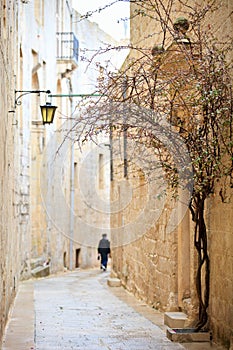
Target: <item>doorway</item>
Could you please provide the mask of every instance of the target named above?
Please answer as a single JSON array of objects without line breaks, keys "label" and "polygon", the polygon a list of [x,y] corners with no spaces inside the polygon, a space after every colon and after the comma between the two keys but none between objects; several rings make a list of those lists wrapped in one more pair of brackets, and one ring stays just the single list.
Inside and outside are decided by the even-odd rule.
[{"label": "doorway", "polygon": [[64,268],[67,268],[67,254],[65,251],[63,254],[63,264]]},{"label": "doorway", "polygon": [[80,249],[76,249],[75,254],[75,268],[78,268],[80,265],[79,260],[80,250],[82,249],[78,248]]}]

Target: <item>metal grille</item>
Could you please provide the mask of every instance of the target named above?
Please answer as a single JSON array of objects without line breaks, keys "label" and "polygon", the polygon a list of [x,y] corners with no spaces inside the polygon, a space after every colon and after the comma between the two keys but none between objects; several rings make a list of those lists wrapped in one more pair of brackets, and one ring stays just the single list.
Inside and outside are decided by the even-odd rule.
[{"label": "metal grille", "polygon": [[62,60],[72,60],[76,62],[74,63],[78,63],[79,51],[79,44],[78,40],[74,34],[73,32],[57,32],[57,59]]}]

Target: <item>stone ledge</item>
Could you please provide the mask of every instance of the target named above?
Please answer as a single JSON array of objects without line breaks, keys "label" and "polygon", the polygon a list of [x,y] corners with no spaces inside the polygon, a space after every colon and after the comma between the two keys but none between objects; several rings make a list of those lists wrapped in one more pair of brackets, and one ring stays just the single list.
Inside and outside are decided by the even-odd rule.
[{"label": "stone ledge", "polygon": [[121,280],[117,278],[108,278],[107,283],[110,287],[120,287],[121,285]]},{"label": "stone ledge", "polygon": [[41,266],[37,267],[31,271],[32,276],[37,278],[41,277],[45,277],[49,275],[50,273],[50,266],[48,265],[44,266]]},{"label": "stone ledge", "polygon": [[183,343],[190,342],[210,342],[211,338],[211,333],[209,332],[195,332],[194,329],[190,328],[180,329],[179,328],[173,329],[168,328],[167,331],[167,338],[172,341],[175,342]]},{"label": "stone ledge", "polygon": [[186,322],[188,318],[186,314],[182,312],[165,312],[164,315],[164,324],[171,328],[184,328],[185,326],[185,322]]}]

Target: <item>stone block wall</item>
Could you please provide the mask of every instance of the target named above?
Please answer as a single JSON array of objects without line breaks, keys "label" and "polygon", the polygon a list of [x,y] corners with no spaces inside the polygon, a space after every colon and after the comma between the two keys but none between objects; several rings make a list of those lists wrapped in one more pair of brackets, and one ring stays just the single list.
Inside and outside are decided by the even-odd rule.
[{"label": "stone block wall", "polygon": [[[176,260],[177,244],[172,238],[172,249],[169,243],[164,241],[155,233],[159,232],[153,229],[149,234],[145,234],[142,238],[134,243],[123,248],[123,284],[138,297],[144,300],[153,307],[162,311],[171,311],[177,309],[177,281],[176,270],[177,264]],[[125,277],[125,271],[127,272]]]},{"label": "stone block wall", "polygon": [[18,130],[15,118],[14,107],[14,95],[15,83],[14,79],[15,71],[15,57],[16,51],[15,44],[17,35],[16,20],[16,8],[17,6],[15,2],[0,1],[0,43],[1,47],[0,60],[0,109],[1,113],[0,124],[0,218],[0,254],[1,258],[0,265],[0,342],[2,337],[4,328],[7,320],[9,310],[14,299],[17,288],[20,275],[21,259],[19,221],[18,219],[21,206],[19,195],[20,194],[19,185],[15,177],[18,173],[19,167],[17,156],[18,142]]},{"label": "stone block wall", "polygon": [[233,193],[232,189],[230,195],[226,198],[226,203],[222,203],[217,196],[209,203],[208,214],[209,221],[208,225],[209,245],[211,267],[210,272],[210,308],[209,306],[210,322],[211,328],[215,339],[220,339],[223,345],[229,349],[233,344],[233,214]]},{"label": "stone block wall", "polygon": [[[177,254],[178,250],[177,241],[177,231],[169,232],[166,230],[168,212],[172,210],[172,202],[167,201],[163,209],[159,218],[154,217],[150,229],[146,229],[147,221],[144,222],[144,227],[139,223],[137,224],[136,218],[140,211],[144,209],[145,202],[142,198],[145,194],[135,191],[127,210],[121,210],[116,215],[112,214],[111,226],[115,228],[119,227],[118,231],[112,231],[111,241],[112,247],[112,265],[113,275],[121,279],[122,283],[125,287],[139,298],[144,300],[153,307],[162,311],[172,311],[178,309],[177,269]],[[135,240],[131,232],[124,231],[124,225],[121,223],[131,223],[135,220],[133,228],[137,233]],[[112,186],[112,191],[116,192],[114,188],[119,186],[118,181],[113,181]],[[128,235],[128,243],[123,242],[125,239],[124,234]],[[150,208],[153,217],[153,207]],[[123,196],[120,191],[119,198]],[[138,233],[141,228],[141,234]]]}]

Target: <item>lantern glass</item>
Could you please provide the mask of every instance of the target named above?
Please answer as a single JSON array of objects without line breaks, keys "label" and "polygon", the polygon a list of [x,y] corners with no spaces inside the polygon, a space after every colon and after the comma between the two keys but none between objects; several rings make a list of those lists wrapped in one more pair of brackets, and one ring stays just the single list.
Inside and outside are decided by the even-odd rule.
[{"label": "lantern glass", "polygon": [[44,124],[48,124],[53,123],[53,121],[55,113],[57,106],[52,106],[51,103],[47,102],[46,101],[46,105],[40,106],[41,110],[42,117],[43,123]]}]

